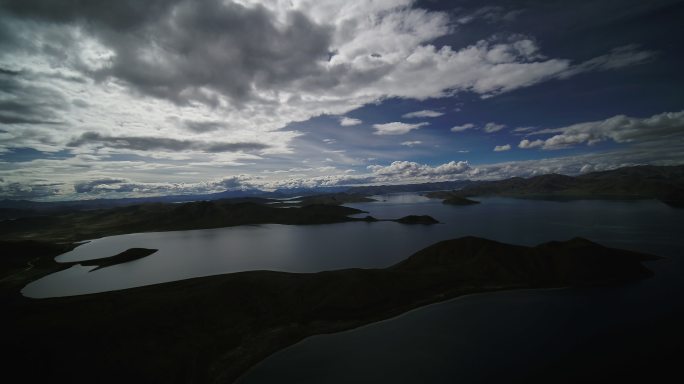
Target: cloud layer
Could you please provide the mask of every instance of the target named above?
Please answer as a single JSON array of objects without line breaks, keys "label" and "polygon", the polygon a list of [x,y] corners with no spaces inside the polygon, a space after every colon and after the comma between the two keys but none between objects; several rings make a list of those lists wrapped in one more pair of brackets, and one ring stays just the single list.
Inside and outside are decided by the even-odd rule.
[{"label": "cloud layer", "polygon": [[[580,60],[546,55],[536,37],[518,33],[491,32],[466,41],[462,29],[480,23],[491,25],[514,22],[525,11],[488,5],[474,10],[453,9],[445,12],[424,9],[412,0],[351,1],[323,0],[262,1],[250,0],[160,0],[140,1],[0,0],[0,154],[8,155],[0,163],[0,195],[31,198],[64,194],[169,193],[176,191],[213,191],[238,174],[240,186],[321,185],[450,177],[475,171],[464,160],[434,166],[408,161],[417,152],[422,160],[441,144],[429,135],[442,131],[486,133],[492,139],[509,132],[496,116],[474,123],[440,125],[454,114],[452,107],[425,105],[436,99],[464,96],[482,100],[552,80],[561,81],[585,73],[603,73],[650,62],[658,57],[655,52],[629,43],[611,46]],[[613,120],[529,133],[517,147],[550,149],[607,141],[630,143],[676,134],[682,118],[681,112],[639,120],[617,115]],[[351,111],[392,101],[416,103],[390,116],[366,115]],[[328,115],[329,120],[310,128],[302,123]],[[291,178],[278,178],[282,172],[290,172]],[[454,36],[466,42],[452,44]],[[495,142],[487,143],[488,154]],[[510,150],[504,144],[497,151]]]},{"label": "cloud layer", "polygon": [[545,139],[523,139],[518,146],[525,149],[533,148],[552,149],[559,149],[582,144],[592,145],[605,141],[612,141],[618,143],[645,142],[659,142],[666,143],[671,140],[684,140],[684,111],[677,112],[667,112],[644,118],[637,118],[619,115],[603,120],[581,123],[559,128],[539,130],[528,135],[552,135]]}]

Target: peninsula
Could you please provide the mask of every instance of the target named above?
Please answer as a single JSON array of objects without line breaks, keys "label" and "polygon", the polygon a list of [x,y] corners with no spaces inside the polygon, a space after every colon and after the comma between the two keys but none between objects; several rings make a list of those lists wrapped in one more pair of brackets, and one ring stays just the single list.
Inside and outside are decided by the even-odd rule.
[{"label": "peninsula", "polygon": [[[6,316],[0,320],[4,330],[3,344],[10,353],[5,365],[13,377],[22,377],[28,381],[69,378],[70,382],[90,382],[94,377],[103,382],[119,382],[135,377],[137,382],[164,382],[178,380],[189,382],[232,382],[252,366],[271,354],[308,336],[341,331],[395,316],[414,308],[466,294],[508,289],[581,286],[615,284],[642,279],[652,274],[641,262],[657,258],[649,255],[605,247],[580,238],[530,247],[511,245],[474,237],[466,237],[435,244],[416,253],[404,261],[384,269],[351,269],[307,274],[261,271],[254,271],[205,277],[97,294],[38,300],[24,298],[18,292],[18,282],[0,281],[0,296]],[[53,247],[33,245],[34,256],[47,263],[50,258],[40,257],[40,253],[53,254]]]}]

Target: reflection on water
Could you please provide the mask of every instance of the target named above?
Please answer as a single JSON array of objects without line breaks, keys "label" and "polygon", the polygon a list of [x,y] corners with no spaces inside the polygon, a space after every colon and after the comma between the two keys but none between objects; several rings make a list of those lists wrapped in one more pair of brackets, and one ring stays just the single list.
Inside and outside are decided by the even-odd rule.
[{"label": "reflection on water", "polygon": [[415,194],[376,195],[378,202],[349,204],[379,218],[396,218],[412,214],[429,214],[443,224],[429,226],[400,224],[392,222],[367,223],[363,222],[305,226],[266,225],[187,231],[143,233],[108,237],[86,243],[59,257],[58,262],[74,261],[111,256],[133,247],[160,249],[157,253],[142,259],[89,272],[85,269],[70,269],[47,276],[26,286],[22,292],[28,297],[52,297],[106,291],[200,276],[249,270],[274,270],[296,272],[311,272],[356,267],[375,268],[386,267],[406,258],[414,252],[438,241],[468,235],[473,235],[516,244],[532,245],[551,240],[563,240],[579,235],[608,245],[658,253],[682,245],[678,229],[684,228],[684,213],[654,201],[622,202],[589,201],[557,202],[493,198],[481,199],[482,204],[462,207],[448,206]]}]

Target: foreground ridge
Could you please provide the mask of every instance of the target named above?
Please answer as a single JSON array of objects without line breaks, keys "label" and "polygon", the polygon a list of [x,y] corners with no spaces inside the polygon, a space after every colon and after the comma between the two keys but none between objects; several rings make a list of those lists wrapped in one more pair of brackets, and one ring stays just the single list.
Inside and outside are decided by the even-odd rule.
[{"label": "foreground ridge", "polygon": [[[311,335],[341,331],[395,316],[414,308],[466,294],[507,289],[616,284],[648,277],[652,273],[640,263],[657,258],[650,255],[605,247],[581,238],[529,247],[506,244],[474,237],[466,237],[437,243],[416,253],[404,261],[384,269],[352,269],[305,274],[263,271],[254,271],[206,277],[90,295],[36,300],[21,297],[16,291],[1,290],[6,315],[1,322],[8,331],[2,343],[12,352],[7,367],[29,380],[67,377],[72,381],[90,381],[94,374],[105,382],[117,382],[134,376],[137,382],[160,382],[177,380],[193,382],[232,382],[249,368],[274,352]],[[73,362],[78,362],[78,376],[73,371]],[[39,368],[31,366],[40,361]]]}]

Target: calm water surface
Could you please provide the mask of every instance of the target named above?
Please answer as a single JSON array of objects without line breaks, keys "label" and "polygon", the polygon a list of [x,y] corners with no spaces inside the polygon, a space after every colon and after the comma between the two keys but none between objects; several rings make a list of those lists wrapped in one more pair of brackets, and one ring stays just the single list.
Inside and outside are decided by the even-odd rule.
[{"label": "calm water surface", "polygon": [[467,235],[473,235],[516,244],[532,245],[551,240],[562,240],[577,236],[583,236],[607,245],[660,253],[662,248],[668,249],[682,244],[679,233],[684,226],[684,212],[670,208],[655,201],[623,202],[590,201],[556,202],[493,198],[481,199],[483,204],[461,207],[443,205],[439,200],[428,199],[412,193],[376,197],[381,201],[349,205],[368,212],[378,218],[396,218],[410,214],[428,214],[443,223],[430,226],[400,224],[392,222],[367,223],[361,222],[304,226],[270,225],[248,226],[203,230],[143,233],[106,237],[86,243],[58,257],[57,261],[68,262],[111,256],[130,248],[139,247],[159,249],[156,253],[143,259],[90,272],[94,267],[76,266],[40,279],[26,286],[23,291],[24,295],[36,298],[75,295],[127,288],[194,277],[250,270],[271,270],[295,272],[312,272],[356,267],[379,268],[388,266],[435,242]]}]

